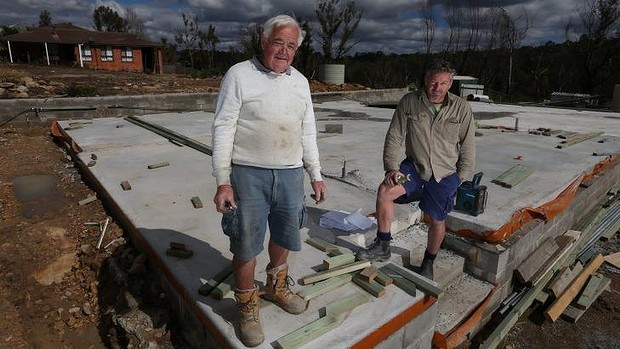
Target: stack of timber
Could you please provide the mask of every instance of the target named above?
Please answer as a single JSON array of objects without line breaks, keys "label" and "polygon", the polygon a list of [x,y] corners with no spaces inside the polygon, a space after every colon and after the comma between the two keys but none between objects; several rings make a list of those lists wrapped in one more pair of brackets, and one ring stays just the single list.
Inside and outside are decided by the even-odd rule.
[{"label": "stack of timber", "polygon": [[393,284],[412,296],[416,296],[418,288],[427,294],[437,298],[443,296],[443,290],[437,283],[409,270],[389,262],[380,268],[376,268],[368,261],[355,261],[355,256],[350,253],[343,253],[338,247],[318,238],[309,238],[305,242],[322,251],[327,252],[329,257],[324,260],[321,266],[321,270],[316,273],[302,277],[300,281],[302,285],[310,285],[299,292],[300,296],[306,300],[314,298],[351,281],[375,297],[380,297],[384,295],[386,286]]},{"label": "stack of timber", "polygon": [[583,231],[570,230],[554,239],[546,239],[514,272],[515,280],[519,282],[514,292],[503,301],[495,314],[501,319],[498,325],[482,344],[480,348],[495,348],[534,301],[538,300],[543,304],[550,304],[544,311],[547,321],[556,322],[560,317],[571,322],[576,322],[602,293],[609,289],[610,279],[599,273],[597,271],[605,261],[620,269],[620,252],[604,257],[600,254],[593,256],[593,244],[604,236],[610,237],[618,231],[620,218],[620,203],[616,192],[612,192],[613,196],[602,205],[598,205],[575,225]]}]

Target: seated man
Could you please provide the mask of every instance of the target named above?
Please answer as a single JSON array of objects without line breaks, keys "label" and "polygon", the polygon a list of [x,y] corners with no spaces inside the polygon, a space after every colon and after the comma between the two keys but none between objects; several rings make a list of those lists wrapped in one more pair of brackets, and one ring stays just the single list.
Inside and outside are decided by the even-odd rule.
[{"label": "seated man", "polygon": [[[470,177],[473,171],[475,156],[475,147],[474,143],[475,125],[471,108],[464,99],[448,92],[451,86],[454,72],[449,63],[445,61],[437,61],[426,71],[424,91],[407,93],[400,101],[395,111],[385,139],[383,154],[385,177],[378,190],[376,202],[376,213],[378,225],[377,237],[370,247],[357,253],[357,258],[361,260],[384,261],[390,258],[391,223],[394,217],[394,203],[407,203],[419,200],[419,208],[430,218],[427,245],[423,261],[419,269],[420,274],[433,280],[433,263],[445,235],[445,219],[453,206],[457,188],[464,179]],[[400,149],[404,142],[406,159],[402,160]]]}]

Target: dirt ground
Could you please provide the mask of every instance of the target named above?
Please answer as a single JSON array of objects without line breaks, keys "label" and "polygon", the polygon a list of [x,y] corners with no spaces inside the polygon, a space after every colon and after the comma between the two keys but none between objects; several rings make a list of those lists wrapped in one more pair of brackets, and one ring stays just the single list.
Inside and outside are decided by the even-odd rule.
[{"label": "dirt ground", "polygon": [[[109,214],[100,200],[87,203],[85,199],[95,194],[83,180],[62,146],[54,142],[46,125],[8,124],[0,127],[0,260],[0,348],[188,348],[175,321],[166,296],[145,259],[133,246],[127,235]],[[600,271],[612,280],[610,290],[603,293],[576,324],[562,320],[552,323],[542,320],[542,306],[534,307],[516,323],[501,348],[620,348],[620,271],[606,264]],[[601,253],[608,254],[620,251],[620,240],[617,235],[612,240],[596,245]],[[111,86],[119,86],[131,79],[142,80],[144,75],[138,79],[120,74]],[[475,339],[460,348],[476,348]],[[47,78],[56,81],[48,72]]]}]

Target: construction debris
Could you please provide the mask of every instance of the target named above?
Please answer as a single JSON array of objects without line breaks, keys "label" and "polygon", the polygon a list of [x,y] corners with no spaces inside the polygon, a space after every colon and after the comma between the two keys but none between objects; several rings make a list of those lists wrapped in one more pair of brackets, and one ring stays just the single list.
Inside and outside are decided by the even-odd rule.
[{"label": "construction debris", "polygon": [[132,189],[131,186],[128,181],[122,181],[120,184],[121,187],[124,191],[128,191]]},{"label": "construction debris", "polygon": [[160,162],[162,163],[151,164],[147,166],[149,170],[150,169],[155,169],[171,165],[167,162]]},{"label": "construction debris", "polygon": [[176,242],[170,242],[170,246],[166,251],[166,255],[171,256],[182,258],[188,258],[192,256],[194,252],[187,248],[185,244]]}]

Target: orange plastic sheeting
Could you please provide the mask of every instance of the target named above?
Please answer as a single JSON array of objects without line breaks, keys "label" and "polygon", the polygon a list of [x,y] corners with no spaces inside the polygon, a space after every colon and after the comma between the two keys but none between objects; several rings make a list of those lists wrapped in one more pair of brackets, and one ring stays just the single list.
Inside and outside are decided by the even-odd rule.
[{"label": "orange plastic sheeting", "polygon": [[486,309],[492,297],[499,287],[495,283],[493,288],[485,298],[483,301],[470,316],[447,336],[443,335],[436,331],[433,336],[433,347],[443,349],[449,349],[454,348],[463,343],[467,338],[473,327],[481,321],[483,313]]},{"label": "orange plastic sheeting", "polygon": [[352,346],[351,349],[373,348],[396,332],[413,319],[420,315],[434,304],[437,299],[431,296],[425,296],[424,298],[396,316],[396,317],[384,324],[376,330]]},{"label": "orange plastic sheeting", "polygon": [[60,125],[55,119],[52,123],[51,128],[51,132],[52,136],[58,140],[60,140],[70,145],[73,151],[76,153],[82,152],[82,149],[75,143],[71,137],[67,135]]},{"label": "orange plastic sheeting", "polygon": [[536,208],[529,207],[523,208],[515,212],[507,223],[498,229],[493,231],[487,231],[480,234],[468,229],[464,229],[453,231],[456,235],[479,240],[483,240],[489,243],[499,243],[505,240],[526,224],[535,219],[540,219],[546,221],[550,220],[564,210],[571,204],[575,197],[580,184],[584,181],[590,179],[615,164],[620,158],[620,154],[607,157],[595,165],[590,173],[583,173],[566,188],[554,199]]}]

